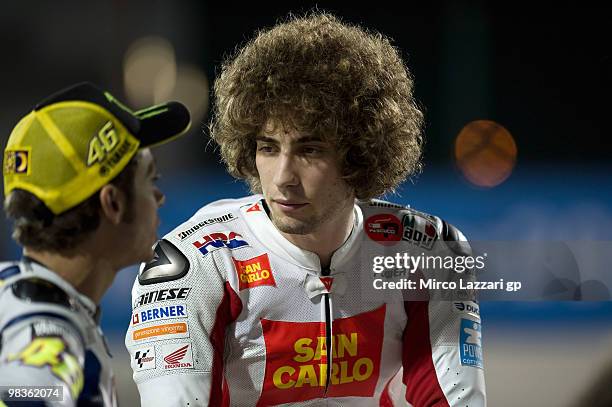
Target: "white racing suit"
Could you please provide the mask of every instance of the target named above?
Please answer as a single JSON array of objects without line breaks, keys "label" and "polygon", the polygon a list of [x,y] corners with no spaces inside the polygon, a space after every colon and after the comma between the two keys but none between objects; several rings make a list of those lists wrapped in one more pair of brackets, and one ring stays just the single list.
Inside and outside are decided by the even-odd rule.
[{"label": "white racing suit", "polygon": [[[0,393],[0,399],[8,406],[100,406],[111,407],[117,405],[114,378],[111,367],[110,354],[98,322],[100,314],[95,304],[87,297],[79,293],[67,282],[55,273],[36,262],[26,258],[20,262],[0,263],[0,386],[7,386],[4,392]],[[38,400],[20,401],[18,397],[9,398],[8,389],[16,386],[36,386],[44,389],[54,385],[62,388],[62,401],[51,401],[53,397],[44,397]]]},{"label": "white racing suit", "polygon": [[426,253],[437,240],[466,240],[458,230],[438,218],[409,209],[380,201],[356,204],[354,227],[348,239],[333,255],[329,269],[321,270],[319,257],[288,242],[272,224],[261,196],[253,196],[242,199],[218,201],[202,208],[193,217],[160,240],[156,247],[156,258],[142,267],[132,291],[133,312],[126,340],[143,406],[257,406],[280,405],[303,406],[486,406],[478,305],[468,298],[464,301],[406,301],[403,290],[373,290],[373,256],[406,252],[417,254]]}]

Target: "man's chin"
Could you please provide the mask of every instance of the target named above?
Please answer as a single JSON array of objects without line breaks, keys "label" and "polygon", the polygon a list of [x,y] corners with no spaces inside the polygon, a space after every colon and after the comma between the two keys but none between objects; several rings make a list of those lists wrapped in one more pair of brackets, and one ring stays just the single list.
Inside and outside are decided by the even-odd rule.
[{"label": "man's chin", "polygon": [[311,222],[303,221],[298,219],[287,217],[286,216],[282,218],[273,218],[272,222],[277,229],[282,232],[287,234],[304,235],[312,232],[313,227]]}]

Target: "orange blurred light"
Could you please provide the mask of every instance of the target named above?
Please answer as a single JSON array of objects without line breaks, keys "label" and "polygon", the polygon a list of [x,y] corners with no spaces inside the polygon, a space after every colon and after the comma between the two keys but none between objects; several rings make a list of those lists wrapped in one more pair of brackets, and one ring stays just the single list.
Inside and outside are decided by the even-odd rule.
[{"label": "orange blurred light", "polygon": [[468,181],[475,185],[483,187],[494,187],[505,181],[511,174],[516,163],[517,153],[517,146],[509,131],[496,122],[488,120],[477,120],[469,123],[462,129],[455,141],[455,159],[458,167]]}]

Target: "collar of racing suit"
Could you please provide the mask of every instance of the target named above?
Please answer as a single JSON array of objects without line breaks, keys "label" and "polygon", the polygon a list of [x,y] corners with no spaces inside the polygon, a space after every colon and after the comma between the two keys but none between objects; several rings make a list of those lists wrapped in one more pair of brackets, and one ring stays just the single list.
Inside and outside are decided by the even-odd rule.
[{"label": "collar of racing suit", "polygon": [[311,299],[323,294],[344,295],[347,285],[347,280],[346,270],[341,266],[354,256],[358,256],[358,251],[364,236],[363,229],[363,214],[361,208],[355,203],[354,208],[354,218],[353,227],[346,241],[332,255],[328,275],[322,273],[319,257],[314,253],[300,248],[287,240],[273,224],[268,215],[266,204],[262,198],[259,202],[240,208],[250,230],[259,242],[270,251],[298,267],[306,270],[303,282],[305,291]]},{"label": "collar of racing suit", "polygon": [[72,285],[41,263],[27,256],[23,256],[21,261],[23,265],[23,269],[27,271],[32,271],[52,282],[68,293],[70,297],[75,299],[79,304],[72,304],[83,308],[89,316],[98,324],[101,317],[101,312],[100,307],[95,304],[90,298],[76,290]]}]

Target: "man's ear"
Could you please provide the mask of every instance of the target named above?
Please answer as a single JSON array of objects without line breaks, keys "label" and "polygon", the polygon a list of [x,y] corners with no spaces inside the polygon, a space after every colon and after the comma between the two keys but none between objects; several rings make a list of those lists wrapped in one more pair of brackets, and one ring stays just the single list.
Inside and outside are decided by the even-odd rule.
[{"label": "man's ear", "polygon": [[121,222],[127,209],[127,204],[125,194],[117,187],[111,184],[107,184],[100,189],[99,193],[99,197],[101,205],[101,213],[107,218],[111,224],[116,225]]}]

